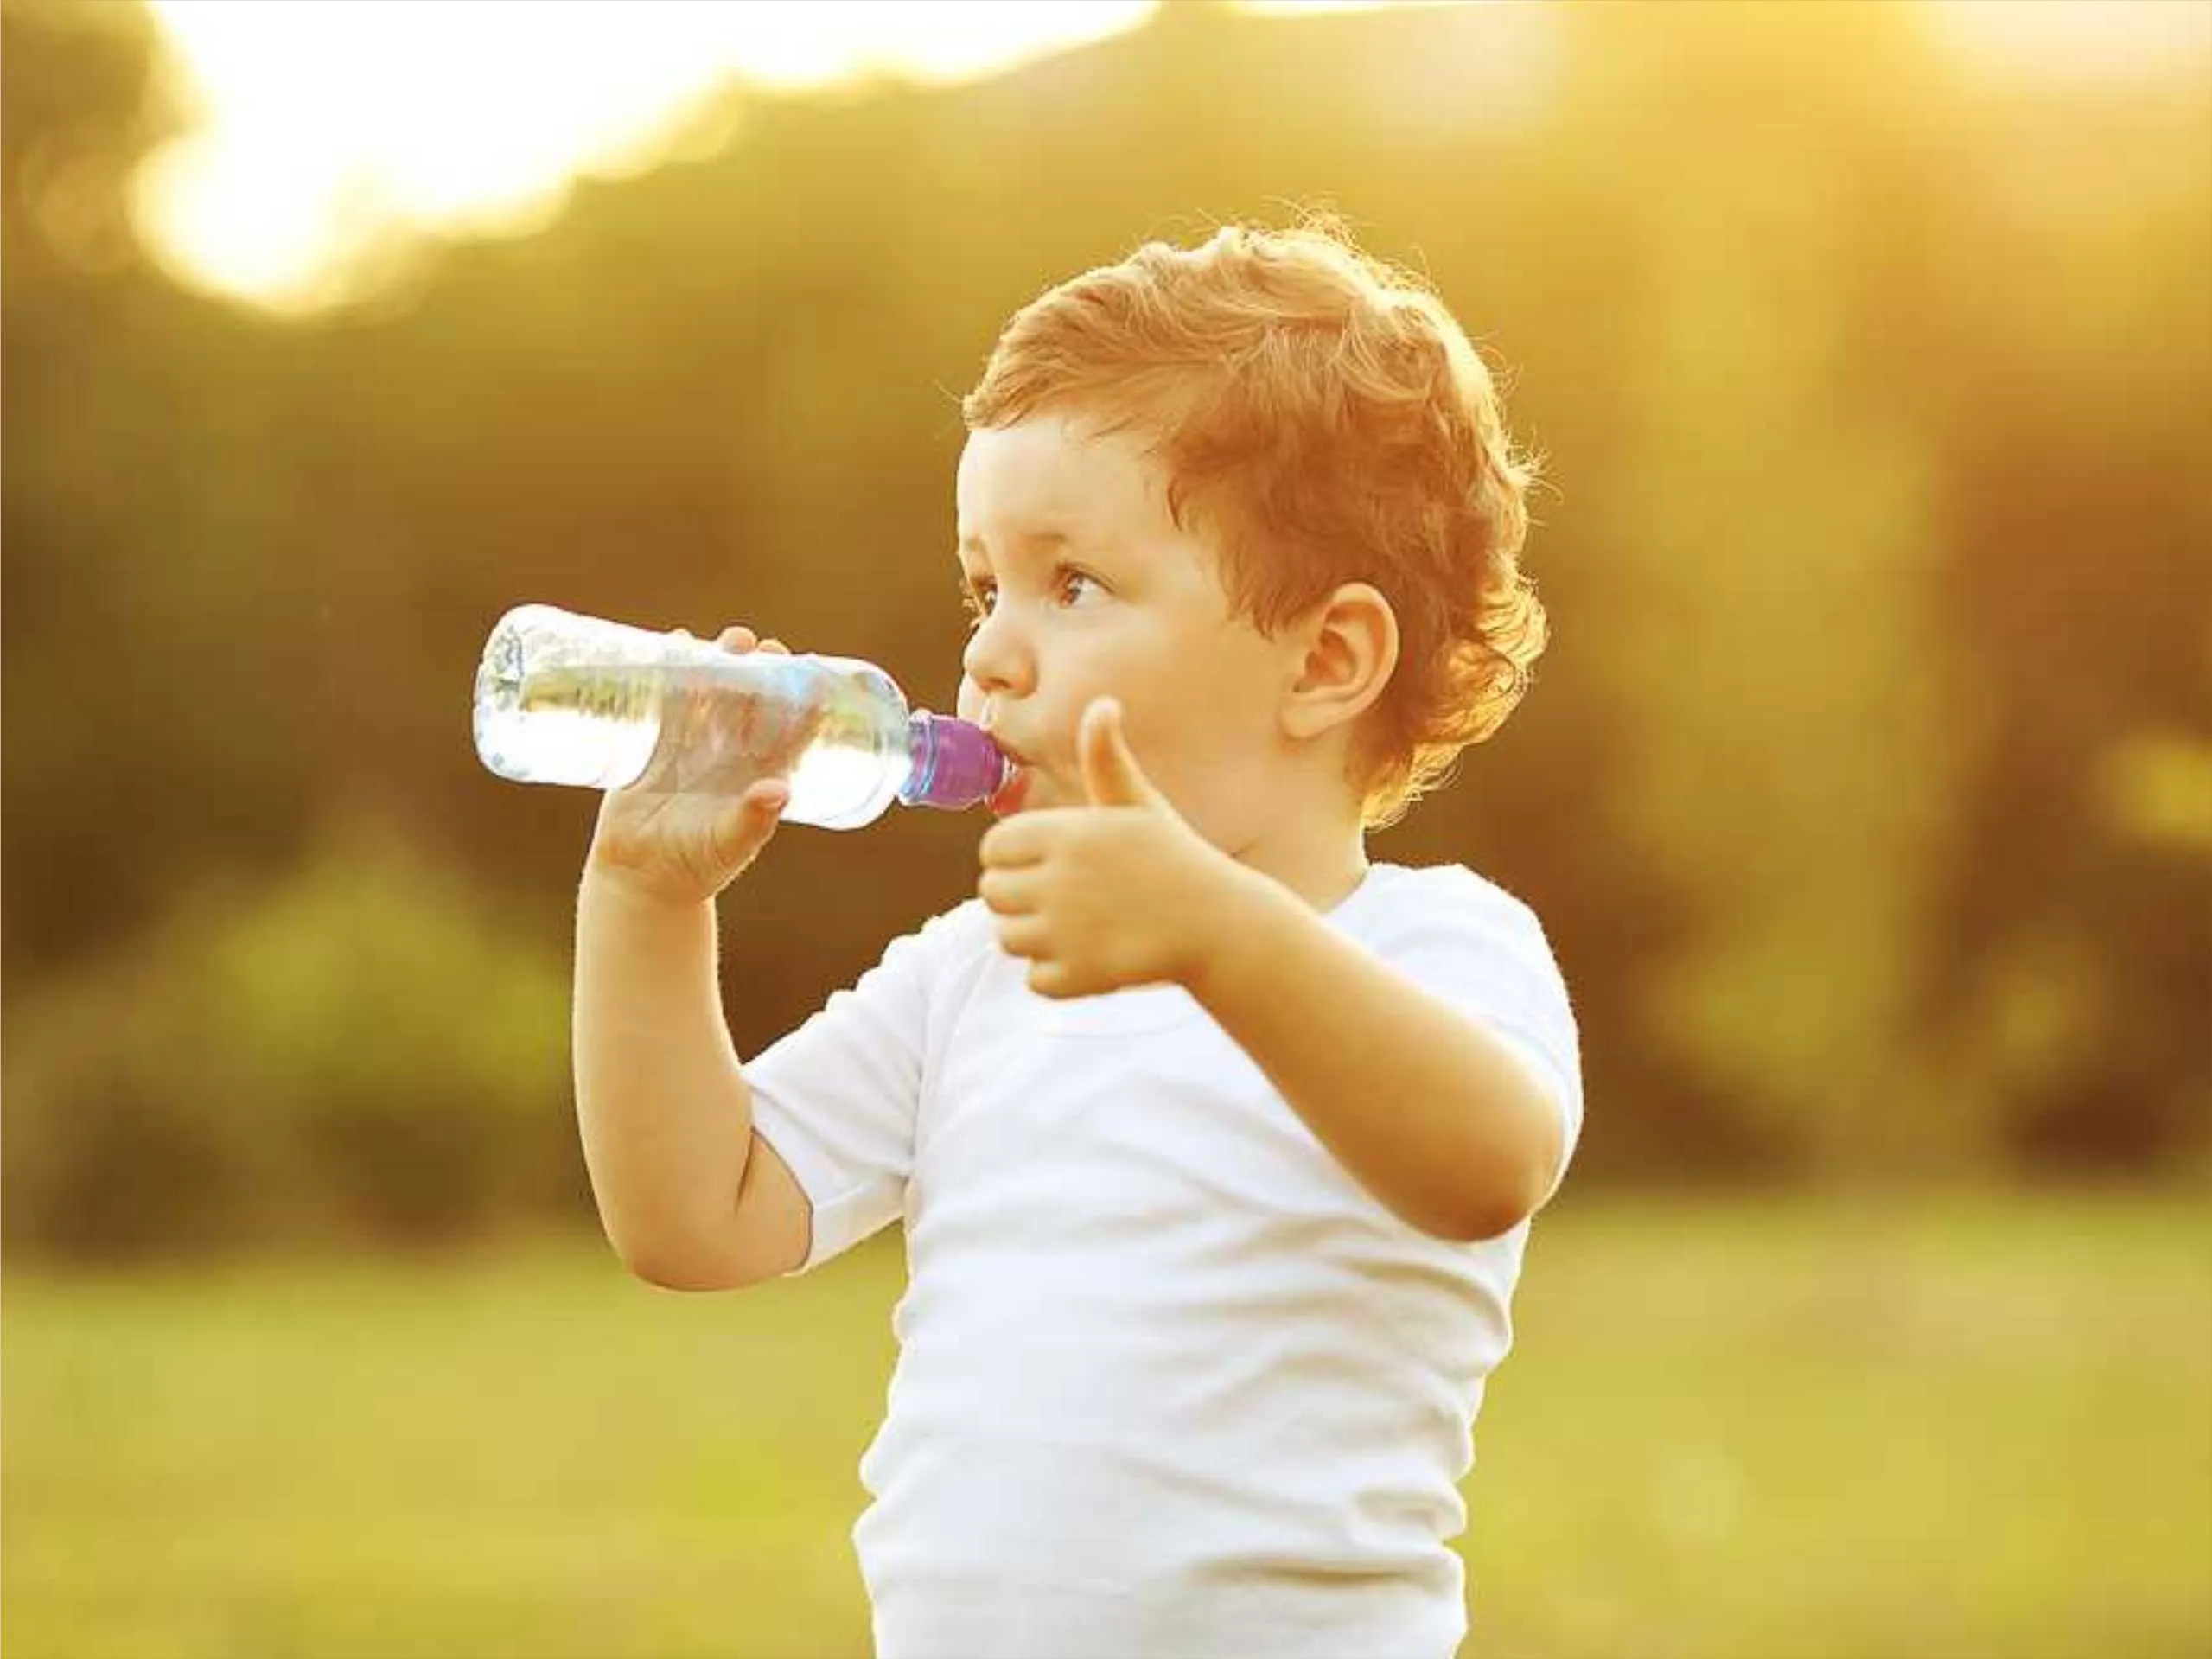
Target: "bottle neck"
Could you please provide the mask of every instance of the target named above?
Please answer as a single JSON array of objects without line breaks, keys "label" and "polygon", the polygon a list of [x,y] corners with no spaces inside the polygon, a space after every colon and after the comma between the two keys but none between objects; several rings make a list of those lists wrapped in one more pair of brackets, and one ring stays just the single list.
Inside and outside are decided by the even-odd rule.
[{"label": "bottle neck", "polygon": [[902,804],[959,810],[984,802],[1005,785],[1012,768],[985,731],[969,722],[918,711],[910,715],[908,726],[908,775],[897,793]]}]

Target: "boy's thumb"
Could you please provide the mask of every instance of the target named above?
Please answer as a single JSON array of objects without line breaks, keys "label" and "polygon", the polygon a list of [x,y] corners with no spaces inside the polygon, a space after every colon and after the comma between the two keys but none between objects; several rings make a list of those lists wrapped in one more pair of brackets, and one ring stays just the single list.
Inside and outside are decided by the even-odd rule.
[{"label": "boy's thumb", "polygon": [[1081,733],[1081,762],[1087,793],[1094,805],[1144,805],[1152,799],[1154,792],[1129,749],[1122,730],[1120,705],[1114,699],[1098,698],[1085,710]]}]

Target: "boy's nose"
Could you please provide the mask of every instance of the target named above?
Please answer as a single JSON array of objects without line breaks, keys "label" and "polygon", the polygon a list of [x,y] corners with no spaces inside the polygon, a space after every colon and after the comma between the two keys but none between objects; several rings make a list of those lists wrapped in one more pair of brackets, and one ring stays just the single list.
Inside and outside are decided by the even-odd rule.
[{"label": "boy's nose", "polygon": [[1025,695],[1033,673],[1028,653],[1011,638],[998,612],[985,617],[970,637],[963,655],[963,668],[966,678],[985,694]]}]

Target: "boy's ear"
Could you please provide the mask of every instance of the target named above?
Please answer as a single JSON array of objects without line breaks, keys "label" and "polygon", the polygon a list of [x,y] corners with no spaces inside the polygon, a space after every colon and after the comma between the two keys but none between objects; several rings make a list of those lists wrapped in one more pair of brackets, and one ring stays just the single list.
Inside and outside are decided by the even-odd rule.
[{"label": "boy's ear", "polygon": [[1355,720],[1382,694],[1395,667],[1400,645],[1394,609],[1380,590],[1365,582],[1342,584],[1307,614],[1291,633],[1299,650],[1294,679],[1285,692],[1283,718],[1284,731],[1294,737],[1309,738]]}]

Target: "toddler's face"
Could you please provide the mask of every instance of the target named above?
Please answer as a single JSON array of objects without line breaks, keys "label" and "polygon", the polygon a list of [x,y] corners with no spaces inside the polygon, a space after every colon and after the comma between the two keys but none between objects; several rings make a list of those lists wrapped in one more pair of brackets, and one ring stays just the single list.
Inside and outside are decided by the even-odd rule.
[{"label": "toddler's face", "polygon": [[964,657],[958,713],[988,728],[1026,764],[1010,801],[1016,810],[1087,802],[1075,741],[1081,714],[1093,698],[1109,693],[1123,703],[1125,732],[1139,765],[1200,833],[1232,852],[1260,833],[1285,754],[1276,717],[1280,694],[1293,676],[1295,649],[1233,616],[1207,544],[1176,525],[1167,507],[1165,473],[1135,432],[1098,437],[1077,419],[1046,414],[970,435],[957,474],[959,560],[979,618]]}]

